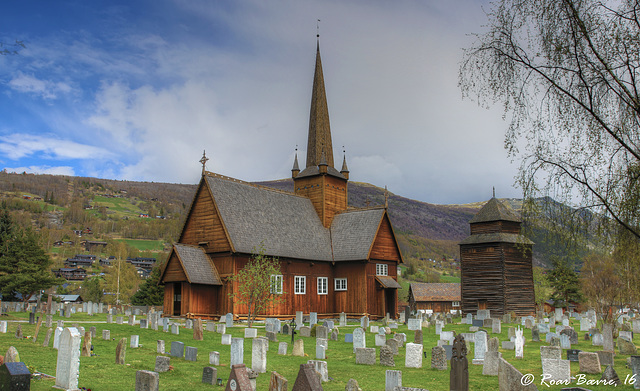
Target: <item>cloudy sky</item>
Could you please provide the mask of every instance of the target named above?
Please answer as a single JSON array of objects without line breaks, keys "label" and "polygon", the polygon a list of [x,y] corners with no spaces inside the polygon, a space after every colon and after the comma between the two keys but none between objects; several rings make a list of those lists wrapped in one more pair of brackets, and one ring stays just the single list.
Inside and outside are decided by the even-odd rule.
[{"label": "cloudy sky", "polygon": [[474,42],[471,33],[481,31],[485,18],[480,0],[368,1],[268,1],[150,0],[144,1],[27,0],[4,3],[0,18],[0,38],[5,44],[21,40],[27,46],[16,55],[0,56],[0,170],[181,183],[197,183],[202,168],[198,161],[205,149],[209,159],[207,170],[248,181],[289,178],[296,146],[304,166],[310,99],[315,57],[317,20],[336,160],[340,163],[344,146],[352,180],[387,186],[392,193],[427,202],[446,204],[481,201],[490,198],[493,185],[499,197],[518,197],[522,192],[512,186],[518,163],[509,158],[502,146],[506,126],[500,108],[486,109],[463,97],[458,86],[458,70],[463,48]]}]

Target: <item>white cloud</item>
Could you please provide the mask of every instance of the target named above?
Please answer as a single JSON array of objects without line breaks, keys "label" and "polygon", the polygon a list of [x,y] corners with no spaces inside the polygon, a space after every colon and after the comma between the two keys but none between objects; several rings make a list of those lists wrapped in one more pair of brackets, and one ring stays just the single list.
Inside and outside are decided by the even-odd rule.
[{"label": "white cloud", "polygon": [[101,157],[104,158],[109,158],[114,155],[107,150],[102,148],[89,145],[85,145],[71,141],[65,140],[50,136],[14,133],[6,136],[0,136],[0,151],[10,159],[15,160],[36,155],[40,158],[59,159],[89,159]]},{"label": "white cloud", "polygon": [[47,100],[56,99],[61,94],[68,94],[73,90],[69,84],[62,82],[55,82],[48,80],[41,80],[32,75],[27,75],[19,72],[17,76],[10,80],[8,84],[13,90],[24,93],[28,93],[37,95]]}]

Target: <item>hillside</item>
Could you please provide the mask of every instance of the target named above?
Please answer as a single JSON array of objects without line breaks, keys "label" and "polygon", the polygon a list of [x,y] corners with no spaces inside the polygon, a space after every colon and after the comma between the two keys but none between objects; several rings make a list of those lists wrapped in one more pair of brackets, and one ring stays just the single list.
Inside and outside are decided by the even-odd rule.
[{"label": "hillside", "polygon": [[[12,209],[21,210],[18,220],[27,225],[28,221],[37,228],[46,231],[49,236],[48,244],[73,237],[72,231],[90,227],[94,239],[138,239],[164,241],[167,245],[176,240],[193,197],[197,185],[147,182],[121,181],[93,178],[24,174],[13,174],[0,172],[0,194],[5,201],[11,200]],[[440,264],[441,268],[448,268],[458,257],[459,252],[457,243],[469,235],[469,221],[482,206],[486,200],[466,205],[437,205],[410,199],[388,192],[389,213],[406,261],[415,262],[420,266],[426,263]],[[385,190],[367,183],[349,182],[349,206],[356,207],[383,205],[385,201]],[[537,244],[534,248],[534,265],[548,266],[549,254],[556,249],[548,245],[546,231],[541,225],[535,225],[530,238]],[[292,192],[292,179],[281,180],[261,182],[257,184]],[[561,210],[566,207],[544,200],[545,205]],[[521,206],[521,201],[509,199],[507,202],[517,209]],[[150,218],[141,218],[145,214]]]}]

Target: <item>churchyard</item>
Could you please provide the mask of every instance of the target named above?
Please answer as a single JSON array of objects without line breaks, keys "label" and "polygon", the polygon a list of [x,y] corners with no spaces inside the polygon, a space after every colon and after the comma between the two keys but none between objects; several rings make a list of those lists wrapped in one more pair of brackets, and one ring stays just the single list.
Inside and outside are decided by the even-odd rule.
[{"label": "churchyard", "polygon": [[[136,315],[132,326],[128,323],[134,316],[76,312],[69,317],[54,315],[50,318],[52,334],[47,346],[43,346],[48,330],[45,314],[35,342],[37,322],[29,324],[29,312],[11,312],[0,317],[0,349],[4,355],[13,345],[30,371],[56,376],[58,355],[53,343],[64,344],[62,335],[57,342],[54,333],[58,321],[64,322],[64,328],[78,326],[74,349],[79,349],[78,387],[95,390],[135,390],[137,371],[171,370],[158,373],[160,390],[210,389],[216,385],[202,383],[204,372],[215,384],[218,377],[225,387],[231,372],[231,361],[244,362],[246,367],[264,371],[255,378],[257,390],[268,390],[273,370],[288,380],[288,390],[292,390],[302,364],[315,359],[326,362],[325,381],[321,383],[324,390],[344,390],[350,379],[355,379],[362,390],[385,390],[385,381],[400,378],[402,386],[430,390],[449,390],[451,363],[440,359],[435,365],[446,365],[446,369],[432,369],[432,354],[446,354],[450,347],[432,349],[439,345],[449,345],[455,333],[467,337],[469,390],[519,389],[513,385],[502,389],[497,375],[486,375],[497,371],[495,346],[504,359],[534,383],[538,389],[560,390],[567,385],[553,385],[549,379],[543,383],[541,354],[556,361],[545,361],[548,372],[561,379],[569,373],[586,381],[600,380],[606,367],[600,362],[599,373],[583,373],[594,366],[589,360],[594,358],[593,352],[611,349],[615,340],[614,368],[623,385],[605,385],[571,384],[590,390],[634,389],[629,383],[633,373],[626,365],[631,353],[620,353],[619,348],[631,349],[621,340],[629,337],[635,342],[639,336],[625,331],[620,333],[622,339],[610,339],[591,330],[599,346],[584,338],[591,327],[580,315],[565,320],[577,333],[545,342],[559,324],[562,328],[562,319],[547,330],[549,322],[537,327],[533,319],[506,319],[497,326],[497,320],[472,320],[475,324],[467,324],[467,318],[454,317],[450,320],[411,320],[406,324],[389,322],[390,329],[385,329],[382,322],[371,322],[363,329],[366,348],[354,353],[354,345],[359,345],[361,319],[348,319],[347,326],[339,326],[339,319],[334,319],[334,328],[338,329],[337,340],[332,340],[330,329],[315,327],[318,338],[311,336],[309,313],[304,316],[305,328],[296,330],[295,338],[304,344],[304,356],[295,356],[290,335],[270,332],[267,339],[251,337],[265,337],[277,322],[259,323],[250,331],[244,323],[236,322],[229,328],[225,322],[202,321],[202,339],[199,341],[198,322],[175,319],[169,321],[176,326],[165,326],[162,319],[156,324],[155,316]],[[44,377],[31,382],[31,390],[49,390],[56,384],[56,380]],[[93,326],[95,333],[91,340],[93,351],[82,355],[85,332],[90,334]],[[123,338],[125,349],[123,364],[116,364],[116,347]],[[640,328],[640,322],[625,318],[623,329]],[[484,362],[494,360],[492,365],[473,364],[482,362],[481,352],[475,353],[476,346],[485,346]],[[569,351],[566,347],[546,348],[551,344],[571,343],[570,349],[582,350],[581,354]],[[406,335],[406,343],[390,343],[389,339],[402,340],[400,336],[393,338],[396,333]],[[159,353],[159,341],[164,341],[164,354]],[[422,327],[422,344],[415,329]],[[289,322],[280,322],[281,331],[288,326]],[[19,325],[23,338],[15,338]],[[605,362],[611,355],[596,356]],[[65,358],[62,362],[67,365],[74,360]],[[520,331],[525,345],[520,346]],[[384,366],[392,360],[396,366]],[[541,341],[534,341],[536,333]],[[576,361],[565,361],[568,356]]]}]

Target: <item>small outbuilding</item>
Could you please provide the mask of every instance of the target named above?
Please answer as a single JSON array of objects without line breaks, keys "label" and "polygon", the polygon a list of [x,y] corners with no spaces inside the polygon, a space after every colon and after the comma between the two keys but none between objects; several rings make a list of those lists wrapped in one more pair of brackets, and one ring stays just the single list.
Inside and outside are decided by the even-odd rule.
[{"label": "small outbuilding", "polygon": [[459,283],[411,283],[409,291],[409,305],[413,311],[424,310],[430,310],[434,312],[449,312],[453,310],[460,310],[461,292],[461,287]]}]

